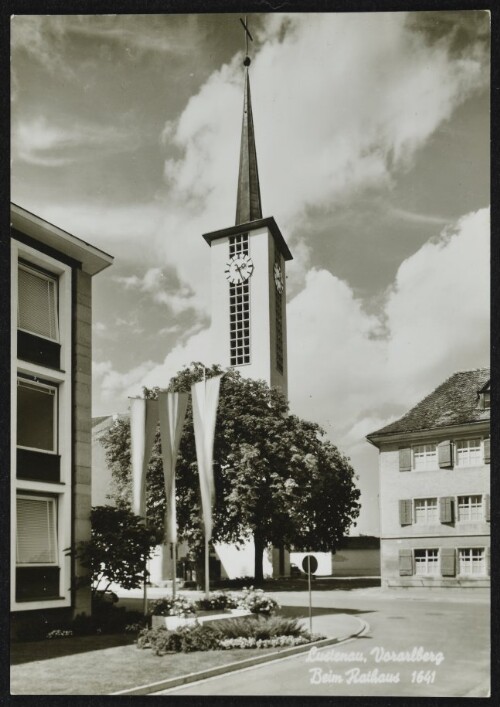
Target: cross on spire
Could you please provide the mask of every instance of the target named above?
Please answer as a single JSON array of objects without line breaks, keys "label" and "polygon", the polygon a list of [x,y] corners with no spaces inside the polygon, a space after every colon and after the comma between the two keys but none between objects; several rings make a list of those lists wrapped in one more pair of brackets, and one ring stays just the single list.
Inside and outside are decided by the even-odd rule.
[{"label": "cross on spire", "polygon": [[248,38],[253,42],[253,38],[248,28],[248,20],[246,15],[244,21],[240,17],[240,21],[245,31],[245,39],[246,55],[244,61],[244,65],[248,67],[251,62],[251,60],[248,54]]}]

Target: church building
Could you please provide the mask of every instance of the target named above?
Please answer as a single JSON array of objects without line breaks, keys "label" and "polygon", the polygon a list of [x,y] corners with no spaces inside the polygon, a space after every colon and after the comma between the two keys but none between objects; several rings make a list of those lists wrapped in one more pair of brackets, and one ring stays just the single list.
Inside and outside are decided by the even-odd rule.
[{"label": "church building", "polygon": [[[244,98],[235,225],[202,235],[211,248],[212,343],[211,360],[225,368],[232,367],[248,378],[263,380],[271,387],[278,387],[287,397],[288,381],[286,307],[286,262],[292,259],[292,255],[273,216],[263,218],[249,77],[250,56],[246,55],[245,60]],[[216,546],[222,573],[233,577],[254,575],[254,543],[248,543],[242,550],[232,545],[220,544]],[[270,558],[264,560],[264,572],[274,576],[288,574],[290,570],[289,553],[273,547]]]}]

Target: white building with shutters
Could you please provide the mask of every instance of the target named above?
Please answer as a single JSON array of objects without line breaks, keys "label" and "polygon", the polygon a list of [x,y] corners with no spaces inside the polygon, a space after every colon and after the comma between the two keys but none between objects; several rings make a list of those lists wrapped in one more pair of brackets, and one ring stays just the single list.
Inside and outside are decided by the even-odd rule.
[{"label": "white building with shutters", "polygon": [[11,207],[11,521],[11,604],[13,633],[21,620],[35,621],[37,616],[47,623],[60,617],[90,612],[90,587],[79,587],[78,577],[87,573],[67,551],[90,536],[91,473],[91,278],[112,263],[112,257],[13,203]]},{"label": "white building with shutters", "polygon": [[490,585],[490,369],[457,372],[400,419],[367,436],[368,440],[379,449],[380,470],[381,576],[384,587],[481,587]]}]

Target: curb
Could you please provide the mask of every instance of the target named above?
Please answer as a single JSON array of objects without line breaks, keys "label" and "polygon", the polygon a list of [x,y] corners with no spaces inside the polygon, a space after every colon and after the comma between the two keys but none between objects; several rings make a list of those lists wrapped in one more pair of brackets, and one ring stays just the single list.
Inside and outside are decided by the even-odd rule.
[{"label": "curb", "polygon": [[341,636],[328,638],[306,644],[285,649],[281,651],[258,656],[192,673],[174,678],[167,679],[112,693],[109,695],[146,695],[210,678],[256,666],[262,664],[291,657],[309,651],[311,647],[321,648],[327,646],[341,643],[361,635],[369,630],[369,624],[358,617],[350,617],[359,623],[359,630]]}]

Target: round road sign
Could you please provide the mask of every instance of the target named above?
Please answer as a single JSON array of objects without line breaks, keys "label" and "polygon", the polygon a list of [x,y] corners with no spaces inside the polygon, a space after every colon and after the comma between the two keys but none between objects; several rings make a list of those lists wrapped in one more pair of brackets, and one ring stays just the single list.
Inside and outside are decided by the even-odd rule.
[{"label": "round road sign", "polygon": [[313,575],[318,568],[318,562],[316,557],[312,555],[306,555],[303,559],[302,564],[302,568],[307,574],[309,570],[308,566],[310,562],[310,571]]}]

